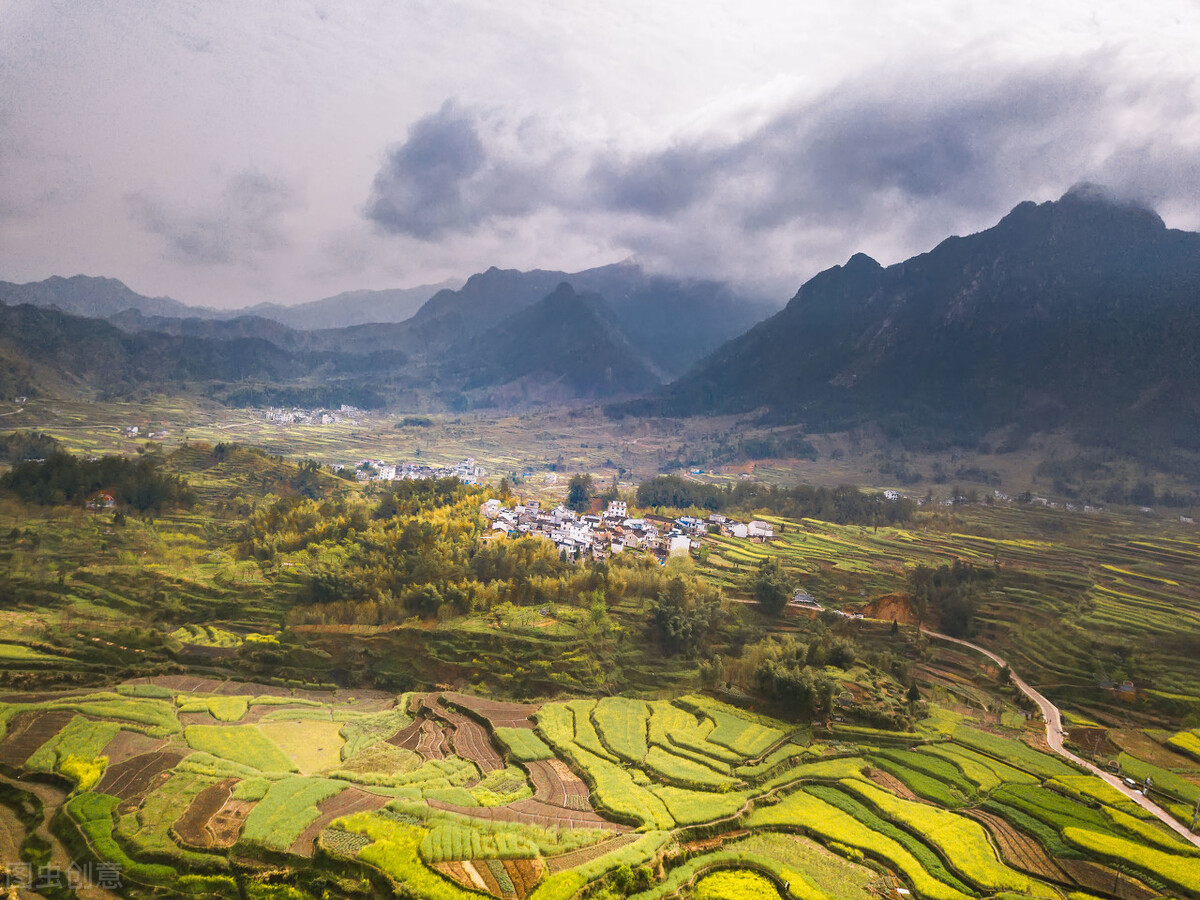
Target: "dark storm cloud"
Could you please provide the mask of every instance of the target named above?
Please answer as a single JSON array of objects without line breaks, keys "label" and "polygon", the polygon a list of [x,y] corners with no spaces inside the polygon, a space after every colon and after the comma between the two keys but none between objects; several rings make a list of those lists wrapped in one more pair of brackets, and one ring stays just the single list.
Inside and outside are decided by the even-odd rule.
[{"label": "dark storm cloud", "polygon": [[147,232],[161,238],[166,244],[173,258],[193,265],[216,265],[253,262],[255,255],[285,247],[289,244],[282,227],[281,218],[299,203],[294,189],[284,180],[251,170],[239,173],[228,179],[213,204],[200,207],[170,201],[151,190],[126,195],[130,217]]},{"label": "dark storm cloud", "polygon": [[671,216],[718,198],[749,231],[778,227],[792,220],[821,215],[845,221],[870,210],[881,193],[922,202],[938,199],[971,206],[992,200],[1001,188],[1010,192],[1014,167],[1032,176],[1059,163],[1076,164],[1109,112],[1104,86],[1091,66],[1069,74],[1050,69],[1032,75],[967,79],[921,75],[844,85],[821,97],[784,108],[751,133],[735,141],[720,143],[696,141],[630,160],[600,159],[589,175],[595,198],[608,208],[653,217]]},{"label": "dark storm cloud", "polygon": [[391,151],[374,184],[367,215],[384,231],[430,240],[451,235],[485,235],[548,211],[581,233],[604,234],[617,247],[663,269],[728,277],[789,279],[814,272],[865,248],[892,262],[928,248],[943,237],[989,226],[1021,200],[1054,198],[1081,179],[1102,182],[1120,196],[1159,205],[1189,197],[1200,171],[1200,151],[1179,142],[1180,130],[1164,123],[1196,120],[1200,104],[1196,83],[1139,78],[1109,54],[1014,70],[985,66],[877,71],[808,97],[753,110],[757,124],[733,134],[722,119],[642,153],[620,152],[611,144],[564,143],[556,155],[547,155],[543,142],[525,142],[469,109],[449,104],[411,128],[406,142]]},{"label": "dark storm cloud", "polygon": [[727,168],[727,153],[693,146],[673,147],[664,151],[632,159],[599,159],[593,166],[589,178],[597,200],[608,209],[633,212],[656,217],[668,216],[683,210],[709,193],[716,181]]},{"label": "dark storm cloud", "polygon": [[529,163],[507,161],[485,148],[478,117],[449,101],[437,112],[418,121],[409,130],[406,142],[389,150],[385,163],[375,178],[365,215],[383,231],[431,240],[450,232],[468,231],[496,216],[514,216],[529,213],[541,205],[539,180]]}]

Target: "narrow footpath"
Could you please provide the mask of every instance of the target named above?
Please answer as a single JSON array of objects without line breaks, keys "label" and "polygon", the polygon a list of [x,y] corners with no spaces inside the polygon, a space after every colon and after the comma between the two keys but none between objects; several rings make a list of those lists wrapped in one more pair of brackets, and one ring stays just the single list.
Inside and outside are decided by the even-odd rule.
[{"label": "narrow footpath", "polygon": [[[1064,748],[1064,736],[1060,710],[1043,695],[1025,682],[1009,667],[1013,684],[1037,705],[1045,722],[1047,743],[1055,753],[1096,775],[1153,815],[1196,847],[1200,849],[1200,836],[1193,833],[1168,813],[1144,795],[1128,787],[1122,779],[1078,757]],[[985,656],[1003,668],[1009,664],[996,654],[974,643],[922,628],[922,633],[931,638],[956,644],[973,650]]]}]

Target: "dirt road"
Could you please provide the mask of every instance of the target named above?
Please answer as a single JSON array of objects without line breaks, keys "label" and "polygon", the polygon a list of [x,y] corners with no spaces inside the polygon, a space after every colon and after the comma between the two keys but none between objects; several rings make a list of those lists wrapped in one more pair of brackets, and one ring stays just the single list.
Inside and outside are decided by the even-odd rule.
[{"label": "dirt road", "polygon": [[[1058,755],[1098,776],[1153,815],[1196,847],[1200,849],[1200,836],[1194,834],[1151,800],[1126,785],[1121,778],[1109,773],[1078,757],[1063,747],[1064,737],[1060,710],[1039,692],[1030,686],[1009,667],[1013,684],[1037,705],[1045,722],[1047,743]],[[971,642],[932,631],[921,629],[928,637],[960,645],[982,654],[1003,668],[1008,663],[996,654]]]}]

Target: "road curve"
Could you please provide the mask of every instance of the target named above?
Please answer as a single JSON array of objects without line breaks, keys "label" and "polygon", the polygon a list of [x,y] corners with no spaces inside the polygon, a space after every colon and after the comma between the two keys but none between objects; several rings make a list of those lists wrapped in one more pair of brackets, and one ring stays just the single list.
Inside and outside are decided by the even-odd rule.
[{"label": "road curve", "polygon": [[[1045,697],[1021,678],[1008,667],[1014,685],[1038,706],[1046,726],[1046,740],[1053,751],[1067,760],[1092,772],[1157,818],[1196,847],[1200,849],[1200,836],[1193,833],[1150,799],[1131,789],[1118,777],[1101,769],[1066,750],[1063,745],[1064,737],[1060,710]],[[922,628],[921,632],[929,637],[960,645],[982,654],[1003,668],[1008,665],[1006,661],[993,652],[971,642]]]}]

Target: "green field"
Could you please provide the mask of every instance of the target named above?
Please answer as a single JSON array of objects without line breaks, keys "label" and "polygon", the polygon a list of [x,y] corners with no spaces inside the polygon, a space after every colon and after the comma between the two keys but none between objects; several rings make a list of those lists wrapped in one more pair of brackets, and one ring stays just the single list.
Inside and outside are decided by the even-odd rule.
[{"label": "green field", "polygon": [[[922,899],[1100,896],[1102,875],[1136,880],[1133,897],[1197,894],[1196,853],[1123,794],[1045,750],[1042,725],[996,665],[917,633],[913,569],[967,562],[986,575],[972,584],[970,634],[1064,707],[1073,749],[1142,784],[1186,825],[1200,793],[1200,687],[1194,638],[1200,618],[1200,540],[1175,521],[1007,504],[926,508],[903,527],[868,527],[754,514],[775,524],[778,538],[766,545],[709,535],[696,559],[660,563],[644,552],[578,564],[537,539],[482,541],[479,504],[496,489],[426,484],[360,485],[294,461],[397,452],[450,463],[470,453],[497,472],[537,472],[509,487],[553,505],[566,491],[543,476],[590,467],[610,475],[630,460],[668,459],[690,435],[656,423],[634,450],[635,431],[582,414],[570,449],[560,433],[539,445],[537,416],[501,418],[476,439],[471,418],[440,417],[426,430],[383,421],[292,435],[260,420],[216,421],[188,408],[157,410],[181,441],[162,464],[194,486],[197,506],[138,516],[71,507],[30,507],[0,496],[0,589],[10,601],[0,613],[0,743],[5,807],[30,819],[4,819],[27,856],[47,855],[28,791],[36,786],[55,853],[121,864],[129,874],[129,896],[358,898],[369,884],[431,898],[505,897],[562,898],[769,896],[778,884],[802,900],[863,900],[902,888]],[[768,618],[750,600],[749,580],[763,559],[778,559],[789,585],[812,591],[829,611]],[[84,427],[85,409],[64,407],[56,430],[75,450],[132,449],[118,431]],[[215,443],[240,433],[287,457]],[[810,689],[805,713],[792,699]]]}]

